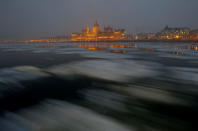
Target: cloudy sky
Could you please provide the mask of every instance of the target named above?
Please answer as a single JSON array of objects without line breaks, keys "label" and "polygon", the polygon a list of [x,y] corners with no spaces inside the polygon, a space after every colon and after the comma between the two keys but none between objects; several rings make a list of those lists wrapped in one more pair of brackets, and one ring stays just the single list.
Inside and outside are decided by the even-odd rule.
[{"label": "cloudy sky", "polygon": [[68,34],[79,31],[87,24],[92,25],[97,19],[103,28],[104,25],[110,25],[116,28],[126,28],[128,33],[149,32],[156,32],[162,29],[166,25],[174,27],[183,27],[198,28],[198,0],[0,0],[0,39],[17,39],[32,38],[46,36],[61,35]]}]

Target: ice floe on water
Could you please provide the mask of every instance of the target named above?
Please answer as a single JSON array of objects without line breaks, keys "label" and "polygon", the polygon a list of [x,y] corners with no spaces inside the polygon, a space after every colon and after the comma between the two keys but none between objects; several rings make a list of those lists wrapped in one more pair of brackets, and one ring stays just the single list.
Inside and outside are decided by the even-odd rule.
[{"label": "ice floe on water", "polygon": [[71,54],[78,54],[82,55],[82,56],[87,54],[88,56],[88,54],[91,55],[95,53],[96,52],[86,51],[80,51],[70,50],[68,51],[56,51],[56,54],[66,54],[64,55]]},{"label": "ice floe on water", "polygon": [[94,58],[109,59],[123,59],[130,58],[134,58],[134,57],[130,55],[122,54],[109,53],[105,52],[107,53],[103,52],[99,52],[101,53],[90,53],[82,54],[82,56],[90,58]]},{"label": "ice floe on water", "polygon": [[88,77],[106,80],[118,82],[129,82],[129,81],[137,78],[146,77],[153,77],[158,75],[157,71],[153,70],[152,67],[150,67],[143,65],[137,63],[133,61],[129,61],[121,60],[116,61],[98,60],[89,60],[91,61],[86,61],[73,63],[68,65],[63,65],[54,67],[49,69],[48,71],[57,75],[67,76],[72,75],[83,75]]},{"label": "ice floe on water", "polygon": [[175,75],[171,76],[172,77],[179,80],[187,82],[191,82],[189,83],[193,82],[194,84],[198,84],[198,69],[196,68],[185,68],[179,67],[175,67],[173,68],[169,68],[171,69],[173,74]]},{"label": "ice floe on water", "polygon": [[116,121],[106,116],[100,115],[90,110],[76,105],[61,101],[48,100],[35,107],[19,111],[17,114],[13,113],[6,113],[4,118],[0,120],[1,131],[9,131],[13,130],[18,131],[53,131],[57,130],[66,131],[132,131],[132,130],[123,125]]},{"label": "ice floe on water", "polygon": [[1,69],[0,72],[0,81],[3,82],[10,81],[10,82],[14,81],[12,82],[17,81],[23,81],[28,80],[35,79],[47,76],[47,74],[43,72],[38,68],[30,66],[23,66],[19,67],[16,67],[8,69],[9,68],[5,69]]},{"label": "ice floe on water", "polygon": [[31,73],[32,75],[36,75],[40,77],[46,77],[50,75],[48,74],[47,73],[42,71],[42,69],[36,67],[30,66],[18,66],[20,67],[15,67],[11,69],[21,72],[25,72],[23,73],[27,72],[25,73]]},{"label": "ice floe on water", "polygon": [[13,94],[13,95],[17,92],[19,92],[26,88],[26,87],[21,84],[22,81],[31,81],[47,77],[49,76],[48,74],[41,71],[41,69],[35,67],[29,66],[20,66],[22,67],[18,67],[2,69],[0,71],[0,98],[5,96]]}]

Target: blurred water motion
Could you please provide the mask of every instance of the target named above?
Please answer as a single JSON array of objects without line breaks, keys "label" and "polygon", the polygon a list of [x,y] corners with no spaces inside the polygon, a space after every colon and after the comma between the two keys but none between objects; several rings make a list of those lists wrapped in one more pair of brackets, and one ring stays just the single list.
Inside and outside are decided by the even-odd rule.
[{"label": "blurred water motion", "polygon": [[[12,130],[17,130],[19,131],[24,130],[45,131],[63,130],[68,131],[82,131],[86,130],[103,131],[107,131],[111,130],[118,131],[130,131],[127,127],[122,125],[116,121],[108,117],[103,116],[88,109],[61,101],[60,101],[49,100],[42,103],[38,106],[26,109],[16,113],[9,113],[11,112],[6,113],[4,119],[0,121],[2,121],[1,127],[5,127],[4,128],[5,131]],[[5,126],[8,125],[10,126]]]},{"label": "blurred water motion", "polygon": [[[43,52],[53,52],[54,54],[71,52],[73,54],[83,52],[79,55],[80,59],[75,61],[74,60],[67,63],[57,64],[53,55],[51,57],[55,64],[40,67],[31,65],[27,66],[19,66],[0,68],[0,131],[52,131],[57,130],[64,131],[190,131],[197,130],[198,102],[198,71],[197,54],[189,48],[187,44],[148,44],[150,43],[130,44],[126,43],[126,47],[118,44],[109,45],[101,44],[88,45],[73,44],[57,44],[53,45],[43,44],[29,45],[31,48],[26,45],[14,45],[18,49],[24,49],[18,52],[26,50],[34,52],[37,49],[41,51],[40,56],[43,57]],[[0,49],[10,52],[11,47],[5,47],[5,45],[0,45]],[[102,48],[95,52],[88,50],[87,47],[94,48]],[[193,43],[189,46],[196,46]],[[75,49],[80,47],[80,51]],[[121,53],[122,49],[126,52]],[[115,50],[112,54],[112,50]]]}]

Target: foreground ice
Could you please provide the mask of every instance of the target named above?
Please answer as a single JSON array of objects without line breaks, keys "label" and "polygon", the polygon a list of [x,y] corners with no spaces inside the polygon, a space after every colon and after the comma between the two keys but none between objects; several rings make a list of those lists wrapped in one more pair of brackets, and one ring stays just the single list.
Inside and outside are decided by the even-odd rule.
[{"label": "foreground ice", "polygon": [[112,119],[106,116],[100,115],[88,109],[75,105],[60,101],[56,101],[51,100],[47,101],[46,101],[35,107],[19,111],[16,115],[16,113],[6,113],[4,117],[0,119],[0,123],[1,131],[13,131],[11,130],[18,131],[71,131],[132,131],[132,130]]},{"label": "foreground ice", "polygon": [[104,60],[94,60],[90,61],[86,61],[74,63],[67,65],[63,65],[55,67],[50,68],[48,71],[57,75],[66,76],[66,77],[74,75],[81,75],[89,77],[94,78],[112,81],[117,82],[128,82],[131,80],[143,77],[153,77],[158,75],[157,71],[155,70],[151,67],[143,65],[133,61],[119,60],[112,61]]},{"label": "foreground ice", "polygon": [[145,131],[183,131],[197,129],[198,103],[197,105],[198,95],[198,91],[196,78],[197,74],[197,70],[193,68],[183,68],[167,67],[154,62],[118,60],[84,60],[84,61],[45,68],[40,68],[29,66],[24,66],[2,69],[0,71],[0,130],[5,131],[19,130],[20,131],[46,131],[50,130],[83,131],[126,131],[130,130]]}]

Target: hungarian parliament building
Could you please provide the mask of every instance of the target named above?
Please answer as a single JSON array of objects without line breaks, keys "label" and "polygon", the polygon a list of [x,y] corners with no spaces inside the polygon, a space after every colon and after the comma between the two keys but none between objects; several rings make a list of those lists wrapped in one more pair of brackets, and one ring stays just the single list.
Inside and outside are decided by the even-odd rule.
[{"label": "hungarian parliament building", "polygon": [[114,41],[125,40],[126,38],[126,31],[123,29],[119,29],[115,30],[111,27],[106,27],[105,26],[104,31],[101,31],[99,24],[96,22],[93,27],[92,29],[92,31],[88,25],[87,25],[86,29],[83,29],[81,33],[72,33],[72,41]]}]

